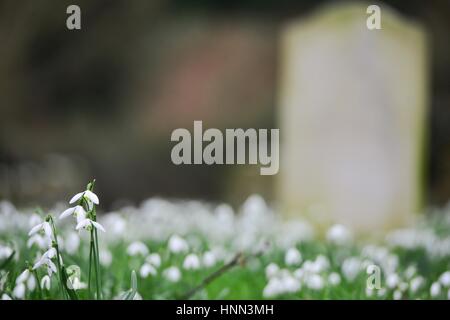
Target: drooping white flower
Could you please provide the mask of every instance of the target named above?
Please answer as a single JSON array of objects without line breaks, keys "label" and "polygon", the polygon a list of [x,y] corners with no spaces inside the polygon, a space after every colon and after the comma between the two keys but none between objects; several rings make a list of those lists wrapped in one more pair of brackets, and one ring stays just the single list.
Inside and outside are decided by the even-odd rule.
[{"label": "drooping white flower", "polygon": [[203,265],[206,267],[211,267],[215,265],[216,263],[216,258],[215,254],[211,251],[208,251],[204,253],[202,259]]},{"label": "drooping white flower", "polygon": [[71,284],[72,285],[68,285],[70,289],[70,287],[74,290],[78,290],[85,289],[87,288],[87,284],[83,282],[82,283],[78,277],[73,277],[75,278],[69,279],[69,280]]},{"label": "drooping white flower", "polygon": [[170,237],[168,244],[169,250],[173,253],[180,253],[188,251],[189,247],[186,241],[186,240],[175,234]]},{"label": "drooping white flower", "polygon": [[441,293],[441,286],[439,282],[435,282],[431,285],[430,290],[430,295],[433,297],[438,297]]},{"label": "drooping white flower", "polygon": [[313,290],[319,290],[323,289],[324,285],[324,281],[322,277],[320,275],[316,274],[311,274],[306,277],[306,283],[307,287]]},{"label": "drooping white flower", "polygon": [[6,259],[10,257],[13,252],[13,249],[7,246],[0,245],[0,260]]},{"label": "drooping white flower", "polygon": [[329,229],[327,233],[327,240],[331,243],[338,245],[346,245],[352,242],[353,238],[353,236],[350,230],[344,226],[339,224],[336,224]]},{"label": "drooping white flower", "polygon": [[276,276],[280,269],[278,265],[274,263],[270,263],[270,264],[266,266],[265,270],[266,278],[270,279],[271,278],[275,276]]},{"label": "drooping white flower", "polygon": [[66,209],[65,211],[60,214],[59,219],[63,219],[72,215],[77,218],[77,222],[79,222],[85,219],[87,214],[83,207],[79,205],[77,205],[77,206]]},{"label": "drooping white flower", "polygon": [[68,253],[72,255],[76,253],[78,251],[80,244],[80,238],[78,234],[76,232],[72,231],[67,235],[67,236],[65,239],[65,249]]},{"label": "drooping white flower", "polygon": [[151,275],[155,276],[157,273],[157,271],[154,266],[148,263],[144,263],[141,267],[139,271],[139,273],[142,278],[146,278],[150,275]]},{"label": "drooping white flower", "polygon": [[293,247],[288,249],[285,254],[285,264],[289,266],[301,264],[302,258],[301,254],[298,250],[298,249]]},{"label": "drooping white flower", "polygon": [[50,224],[46,221],[45,221],[41,223],[40,223],[32,228],[28,234],[28,236],[31,236],[41,231],[43,231],[46,236],[50,238],[51,238],[52,234],[52,229]]},{"label": "drooping white flower", "polygon": [[78,193],[72,197],[69,203],[72,204],[78,201],[83,197],[90,202],[91,202],[97,205],[99,204],[99,200],[97,195],[91,191],[90,190],[86,190],[86,191]]},{"label": "drooping white flower", "polygon": [[77,230],[84,229],[90,231],[92,227],[94,227],[99,230],[103,232],[106,232],[103,226],[99,223],[90,219],[87,218],[83,220],[79,222],[78,222],[75,229]]},{"label": "drooping white flower", "polygon": [[335,272],[333,272],[329,274],[328,279],[328,283],[333,286],[337,286],[338,285],[341,283],[341,278],[339,274]]},{"label": "drooping white flower", "polygon": [[161,258],[159,254],[157,253],[152,253],[146,258],[146,262],[157,268],[160,267],[161,263]]},{"label": "drooping white flower", "polygon": [[36,233],[37,234],[33,234],[27,241],[27,247],[30,248],[34,245],[35,245],[40,249],[44,249],[48,248],[51,244],[52,241],[50,237],[44,236],[41,235]]},{"label": "drooping white flower", "polygon": [[12,300],[12,298],[8,295],[9,294],[3,293],[1,297],[1,300]]},{"label": "drooping white flower", "polygon": [[30,273],[29,269],[25,269],[16,279],[16,285],[22,283],[24,283],[28,278],[30,274]]},{"label": "drooping white flower", "polygon": [[186,256],[183,263],[183,268],[187,270],[195,270],[200,268],[200,260],[196,254],[190,254]]},{"label": "drooping white flower", "polygon": [[181,278],[181,273],[179,269],[177,267],[173,266],[166,269],[163,274],[166,279],[171,282],[178,282]]},{"label": "drooping white flower", "polygon": [[393,293],[393,298],[394,300],[398,300],[402,299],[402,292],[399,290],[395,290]]},{"label": "drooping white flower", "polygon": [[148,248],[143,242],[139,241],[134,241],[136,242],[132,242],[127,248],[127,254],[130,256],[135,256],[137,255],[146,256],[149,252]]},{"label": "drooping white flower", "polygon": [[355,257],[351,257],[346,259],[345,259],[341,266],[342,272],[342,273],[348,281],[354,281],[355,279],[358,275],[361,270],[361,261],[359,258]]},{"label": "drooping white flower", "polygon": [[420,276],[417,276],[412,279],[411,278],[409,289],[410,287],[410,290],[413,294],[417,292],[424,284],[425,283],[424,278]]},{"label": "drooping white flower", "polygon": [[102,249],[101,251],[100,249],[99,256],[100,264],[105,267],[109,267],[111,265],[112,261],[112,255],[110,251],[106,249]]},{"label": "drooping white flower", "polygon": [[279,279],[275,277],[274,278],[270,278],[269,281],[263,290],[263,296],[266,298],[272,298],[282,293],[283,291],[283,285],[280,279]]},{"label": "drooping white flower", "polygon": [[450,271],[445,271],[439,278],[439,282],[445,287],[449,287],[450,285]]},{"label": "drooping white flower", "polygon": [[23,299],[25,298],[26,288],[24,283],[19,283],[19,284],[15,286],[12,293],[15,298],[19,299]]},{"label": "drooping white flower", "polygon": [[388,274],[386,278],[386,283],[387,287],[391,289],[395,288],[399,284],[400,280],[399,276],[395,273],[391,273],[393,274]]},{"label": "drooping white flower", "polygon": [[47,271],[49,276],[50,276],[54,273],[57,273],[57,269],[55,264],[52,261],[50,257],[54,257],[54,251],[52,251],[50,250],[55,248],[51,248],[51,249],[42,255],[42,257],[37,261],[33,267],[33,270],[35,270],[44,265],[47,267]]},{"label": "drooping white flower", "polygon": [[42,289],[49,290],[50,290],[51,286],[51,278],[47,275],[46,275],[41,279],[41,283],[40,284]]}]

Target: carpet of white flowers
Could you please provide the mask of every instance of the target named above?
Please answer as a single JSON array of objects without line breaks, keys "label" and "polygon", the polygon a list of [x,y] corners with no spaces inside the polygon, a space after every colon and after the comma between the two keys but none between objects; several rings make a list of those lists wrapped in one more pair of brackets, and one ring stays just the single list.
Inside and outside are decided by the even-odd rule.
[{"label": "carpet of white flowers", "polygon": [[[2,299],[253,299],[275,298],[282,299],[450,299],[450,208],[429,214],[413,229],[405,229],[389,232],[382,240],[372,243],[353,237],[352,231],[340,225],[332,226],[323,238],[319,238],[310,224],[300,220],[283,220],[257,195],[251,196],[236,212],[226,204],[214,205],[196,201],[170,201],[154,198],[145,201],[138,207],[126,207],[115,212],[96,214],[95,207],[100,209],[98,196],[89,189],[72,197],[71,204],[62,203],[45,212],[37,210],[17,210],[10,202],[0,201],[0,295]],[[372,265],[379,266],[381,271],[381,288],[367,288],[368,269]]]}]

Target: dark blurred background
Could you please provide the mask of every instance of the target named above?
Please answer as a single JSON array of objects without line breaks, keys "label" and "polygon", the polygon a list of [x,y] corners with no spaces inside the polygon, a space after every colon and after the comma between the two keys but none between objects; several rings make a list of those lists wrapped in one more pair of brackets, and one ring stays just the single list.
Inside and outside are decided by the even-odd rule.
[{"label": "dark blurred background", "polygon": [[[192,131],[193,120],[203,120],[204,127],[231,128],[277,128],[276,100],[279,33],[281,27],[289,20],[306,15],[329,1],[247,0],[167,0],[137,1],[101,0],[97,1],[7,0],[0,3],[0,196],[20,205],[50,204],[57,200],[65,199],[95,177],[104,206],[111,208],[129,202],[136,203],[150,196],[185,197],[242,202],[249,194],[257,192],[272,200],[273,177],[260,175],[256,167],[236,166],[174,166],[170,159],[170,133],[176,128],[183,127]],[[444,204],[450,197],[450,41],[450,1],[432,1],[383,1],[405,15],[421,23],[429,32],[431,60],[431,102],[428,123],[427,184],[428,204]],[[79,4],[82,12],[82,30],[69,32],[66,27],[66,7],[71,4]]]}]

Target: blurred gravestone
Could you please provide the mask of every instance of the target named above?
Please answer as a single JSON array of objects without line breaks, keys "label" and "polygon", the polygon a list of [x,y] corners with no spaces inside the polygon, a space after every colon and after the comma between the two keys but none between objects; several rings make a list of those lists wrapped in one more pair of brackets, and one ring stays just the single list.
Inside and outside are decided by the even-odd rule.
[{"label": "blurred gravestone", "polygon": [[282,36],[280,103],[281,163],[278,190],[281,207],[290,215],[307,215],[324,226],[334,223],[341,223],[353,228],[356,232],[377,231],[409,223],[420,208],[422,191],[423,143],[427,96],[427,74],[425,33],[418,27],[385,7],[381,7],[381,30],[368,30],[366,23],[368,16],[365,5],[350,4],[329,7],[304,20],[287,25]]}]

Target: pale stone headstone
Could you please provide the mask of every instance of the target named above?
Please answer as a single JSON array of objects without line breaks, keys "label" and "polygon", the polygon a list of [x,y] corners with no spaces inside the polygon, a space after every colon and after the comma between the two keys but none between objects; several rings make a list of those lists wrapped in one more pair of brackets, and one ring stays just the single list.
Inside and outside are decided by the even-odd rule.
[{"label": "pale stone headstone", "polygon": [[356,4],[326,7],[306,19],[289,24],[282,32],[280,64],[280,106],[281,164],[277,189],[282,209],[291,215],[306,215],[325,226],[335,223],[343,223],[361,234],[370,231],[377,232],[409,223],[420,209],[422,197],[424,131],[427,99],[427,58],[425,33],[421,28],[385,7],[381,6],[381,30],[369,30],[365,22],[369,16],[366,12],[367,6]]}]

